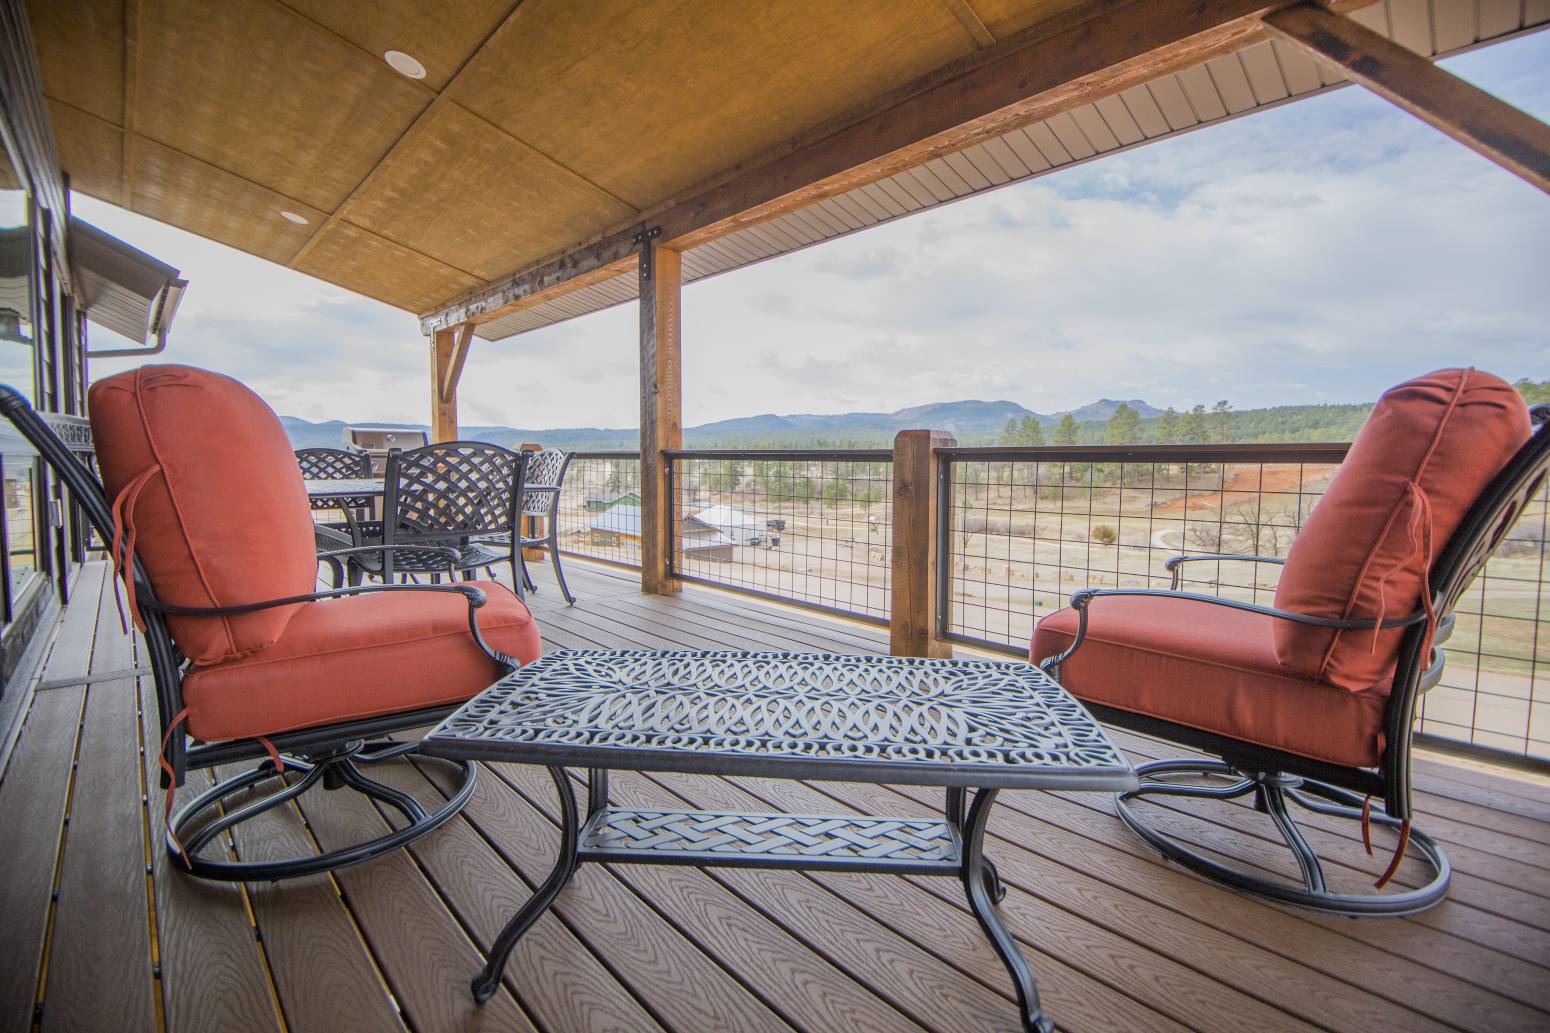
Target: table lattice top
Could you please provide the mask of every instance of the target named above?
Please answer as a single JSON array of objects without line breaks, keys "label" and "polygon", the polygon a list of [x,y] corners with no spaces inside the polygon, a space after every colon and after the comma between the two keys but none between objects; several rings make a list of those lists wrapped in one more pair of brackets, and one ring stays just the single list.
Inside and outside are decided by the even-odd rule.
[{"label": "table lattice top", "polygon": [[1071,695],[1033,665],[1015,662],[727,651],[564,650],[549,654],[497,683],[444,721],[423,742],[427,754],[564,765],[964,786],[1124,789],[1134,785],[1132,769],[1091,716]]}]

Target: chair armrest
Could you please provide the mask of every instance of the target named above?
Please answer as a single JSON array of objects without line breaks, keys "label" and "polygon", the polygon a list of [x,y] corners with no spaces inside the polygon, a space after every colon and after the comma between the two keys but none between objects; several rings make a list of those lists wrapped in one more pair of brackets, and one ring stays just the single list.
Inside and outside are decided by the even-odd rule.
[{"label": "chair armrest", "polygon": [[1200,561],[1236,561],[1284,565],[1285,559],[1281,557],[1273,557],[1243,554],[1230,554],[1208,553],[1206,554],[1185,554],[1168,558],[1165,562],[1165,569],[1172,574],[1172,589],[1178,590],[1181,578],[1179,568],[1188,563]]},{"label": "chair armrest", "polygon": [[1335,630],[1386,630],[1406,627],[1425,622],[1428,617],[1426,610],[1419,610],[1402,617],[1381,620],[1330,618],[1284,610],[1212,595],[1155,589],[1087,588],[1074,592],[1069,603],[1078,615],[1078,631],[1071,645],[1063,652],[1040,663],[1040,668],[1053,675],[1077,650],[1085,640],[1092,600],[1099,597],[1124,596],[1180,599],[1239,610],[1306,625]]},{"label": "chair armrest", "polygon": [[486,594],[477,586],[465,584],[427,585],[411,585],[389,584],[385,585],[360,585],[225,607],[187,607],[141,598],[138,603],[148,609],[174,616],[234,616],[293,604],[374,592],[393,591],[427,591],[463,594],[474,608],[482,607],[487,600]]},{"label": "chair armrest", "polygon": [[489,646],[479,631],[476,613],[489,600],[485,590],[467,583],[440,585],[361,585],[226,607],[184,607],[141,598],[138,604],[148,609],[175,616],[234,616],[292,604],[378,592],[437,592],[445,594],[460,594],[467,600],[470,631],[479,649],[497,663],[512,671],[520,667],[519,662]]}]

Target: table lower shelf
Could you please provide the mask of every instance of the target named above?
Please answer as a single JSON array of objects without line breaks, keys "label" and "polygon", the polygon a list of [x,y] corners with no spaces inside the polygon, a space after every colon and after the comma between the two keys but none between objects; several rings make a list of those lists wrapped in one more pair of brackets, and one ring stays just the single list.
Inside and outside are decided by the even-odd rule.
[{"label": "table lower shelf", "polygon": [[581,833],[577,860],[610,863],[661,863],[687,865],[788,868],[818,870],[863,870],[904,874],[958,874],[963,860],[959,832],[945,820],[620,808],[608,807],[590,818]]}]

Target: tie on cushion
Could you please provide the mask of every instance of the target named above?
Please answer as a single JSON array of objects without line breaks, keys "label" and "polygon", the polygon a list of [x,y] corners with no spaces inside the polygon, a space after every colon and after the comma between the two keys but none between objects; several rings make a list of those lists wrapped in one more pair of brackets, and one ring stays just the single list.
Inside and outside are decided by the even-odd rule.
[{"label": "tie on cushion", "polygon": [[[1273,639],[1274,618],[1187,599],[1117,596],[1092,600],[1088,633],[1081,648],[1061,667],[1060,682],[1079,699],[1157,718],[1247,742],[1345,766],[1368,767],[1378,765],[1384,746],[1384,709],[1390,686],[1386,683],[1358,693],[1289,671],[1277,660]],[[1077,612],[1067,608],[1043,618],[1036,627],[1030,657],[1035,663],[1068,649],[1077,629]]]},{"label": "tie on cushion", "polygon": [[[317,565],[311,511],[290,443],[276,415],[256,394],[232,378],[185,365],[149,365],[98,381],[89,392],[89,408],[99,464],[110,499],[124,493],[125,521],[135,532],[135,548],[161,601],[191,607],[230,606],[308,593],[315,589]],[[275,642],[301,604],[237,616],[168,618],[169,628],[181,651],[196,663],[214,663],[253,653]]]},{"label": "tie on cushion", "polygon": [[[491,659],[479,650],[469,631],[467,600],[460,594],[390,590],[303,604],[274,645],[258,654],[191,670],[182,683],[190,734],[204,741],[243,738],[464,702],[493,683],[500,672]],[[511,591],[495,583],[475,582],[487,595],[487,604],[477,611],[480,633],[491,647],[526,664],[540,657],[539,631],[529,610]]]},{"label": "tie on cushion", "polygon": [[[1275,597],[1276,608],[1305,614],[1346,619],[1398,618],[1423,608],[1427,573],[1478,496],[1531,435],[1527,408],[1518,392],[1498,377],[1471,369],[1445,369],[1418,377],[1386,392],[1353,443],[1348,455],[1291,546]],[[1335,631],[1277,620],[1274,629],[1275,654],[1288,670],[1359,692],[1391,679],[1403,631]]]}]

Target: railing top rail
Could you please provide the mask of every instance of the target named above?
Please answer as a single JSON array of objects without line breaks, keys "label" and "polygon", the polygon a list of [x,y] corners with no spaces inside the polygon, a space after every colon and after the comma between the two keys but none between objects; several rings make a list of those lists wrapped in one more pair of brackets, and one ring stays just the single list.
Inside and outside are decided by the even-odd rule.
[{"label": "railing top rail", "polygon": [[1155,463],[1159,462],[1224,463],[1339,463],[1345,456],[1351,445],[1343,442],[1320,443],[1254,444],[1015,446],[955,447],[938,449],[935,454],[952,461],[1018,462],[1048,462]]},{"label": "railing top rail", "polygon": [[666,451],[665,455],[670,459],[735,459],[757,461],[807,460],[865,462],[892,462],[893,452],[889,449],[769,449],[750,450],[736,449],[680,449]]}]

